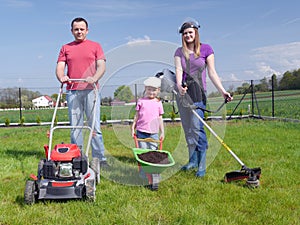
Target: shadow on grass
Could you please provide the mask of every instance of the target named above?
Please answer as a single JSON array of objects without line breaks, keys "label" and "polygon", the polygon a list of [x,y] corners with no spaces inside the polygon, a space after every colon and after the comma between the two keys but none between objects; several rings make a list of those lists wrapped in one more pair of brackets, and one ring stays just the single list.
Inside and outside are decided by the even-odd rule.
[{"label": "shadow on grass", "polygon": [[30,157],[34,156],[39,159],[45,157],[44,152],[40,151],[28,150],[29,151],[25,150],[9,149],[5,151],[5,154],[18,160],[23,161],[25,157]]}]

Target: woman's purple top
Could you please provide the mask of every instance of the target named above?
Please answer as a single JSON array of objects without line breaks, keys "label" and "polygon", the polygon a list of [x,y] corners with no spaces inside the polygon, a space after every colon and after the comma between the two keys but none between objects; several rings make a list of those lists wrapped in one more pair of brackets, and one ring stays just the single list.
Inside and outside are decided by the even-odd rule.
[{"label": "woman's purple top", "polygon": [[[205,91],[207,90],[206,79],[206,60],[209,55],[214,54],[214,52],[211,46],[210,45],[201,43],[200,53],[200,57],[199,57],[195,59],[195,58],[193,53],[190,54],[190,73],[191,75],[196,74],[198,70],[202,70],[202,79],[203,87]],[[182,51],[182,47],[179,47],[175,52],[174,57],[177,56],[181,58],[181,62],[183,70],[183,80],[185,80],[186,76],[186,61]]]}]

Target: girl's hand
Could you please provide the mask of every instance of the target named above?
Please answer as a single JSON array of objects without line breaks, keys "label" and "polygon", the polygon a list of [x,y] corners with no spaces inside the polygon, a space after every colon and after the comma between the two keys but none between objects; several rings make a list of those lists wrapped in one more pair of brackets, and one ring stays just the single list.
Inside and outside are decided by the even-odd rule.
[{"label": "girl's hand", "polygon": [[132,129],[131,134],[134,139],[135,136],[135,131],[136,130]]},{"label": "girl's hand", "polygon": [[165,137],[164,138],[164,133],[161,133],[160,136],[160,140],[163,141]]}]

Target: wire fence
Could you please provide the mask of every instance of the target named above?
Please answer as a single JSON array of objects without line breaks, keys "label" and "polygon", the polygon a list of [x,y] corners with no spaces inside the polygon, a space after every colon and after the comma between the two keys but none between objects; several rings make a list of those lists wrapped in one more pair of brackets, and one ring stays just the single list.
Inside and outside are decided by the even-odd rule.
[{"label": "wire fence", "polygon": [[[261,80],[251,80],[247,81],[223,81],[224,87],[234,94],[234,100],[226,105],[226,114],[228,119],[239,117],[244,117],[251,116],[261,118],[266,117],[296,120],[300,120],[300,90],[287,90],[277,91],[271,84],[266,91],[257,91],[256,87],[260,84]],[[19,88],[4,88],[0,89],[0,124],[13,123],[29,122],[34,123],[51,121],[52,110],[55,103],[59,88],[58,87],[36,88]],[[123,119],[132,119],[134,114],[134,106],[138,98],[143,96],[144,86],[142,82],[123,86],[128,87],[126,91],[119,91],[116,96],[116,92],[121,85],[107,85],[100,88],[102,99],[102,109],[101,107],[102,120]],[[210,82],[207,83],[208,93],[208,109],[214,110],[223,103],[223,99]],[[180,117],[174,114],[173,109],[176,105],[173,94],[167,93],[161,93],[160,96],[163,100],[163,104],[165,109],[165,118],[176,117]],[[48,96],[46,105],[34,106],[32,100],[44,96]],[[62,110],[59,120],[68,121],[67,112]],[[64,104],[61,103],[61,109],[65,109]],[[207,116],[213,116],[212,113]]]}]

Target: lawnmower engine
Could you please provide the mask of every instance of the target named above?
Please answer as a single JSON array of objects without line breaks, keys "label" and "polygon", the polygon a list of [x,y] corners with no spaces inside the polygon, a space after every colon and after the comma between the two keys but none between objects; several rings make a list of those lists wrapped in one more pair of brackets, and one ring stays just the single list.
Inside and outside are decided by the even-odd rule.
[{"label": "lawnmower engine", "polygon": [[[59,179],[63,180],[70,179],[80,179],[80,175],[86,173],[88,169],[88,164],[87,157],[81,153],[81,151],[76,144],[57,144],[52,151],[50,156],[50,160],[45,160],[43,167],[43,177],[46,179]],[[46,150],[46,156],[48,153]]]},{"label": "lawnmower engine", "polygon": [[[81,198],[88,195],[88,197],[94,198],[95,184],[95,175],[93,170],[89,170],[88,159],[83,153],[82,155],[81,149],[75,144],[57,144],[51,152],[50,156],[50,160],[48,160],[48,146],[44,146],[47,159],[41,161],[38,168],[38,175],[37,179],[38,183],[38,199],[68,199]],[[87,193],[88,189],[91,192]]]}]

